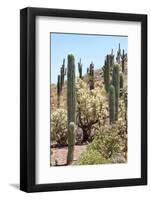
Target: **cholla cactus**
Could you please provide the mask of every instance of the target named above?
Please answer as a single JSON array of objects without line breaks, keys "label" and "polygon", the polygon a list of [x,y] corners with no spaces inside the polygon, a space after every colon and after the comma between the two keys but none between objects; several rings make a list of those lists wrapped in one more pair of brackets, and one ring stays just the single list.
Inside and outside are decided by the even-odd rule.
[{"label": "cholla cactus", "polygon": [[87,85],[83,80],[79,79],[76,86],[76,90],[77,108],[77,124],[83,131],[83,142],[90,141],[92,140],[92,130],[96,124],[102,125],[106,119],[108,114],[107,109],[108,105],[107,104],[106,97],[106,93],[104,90],[104,88],[96,87],[95,89],[91,90],[90,91],[88,87],[87,89]]},{"label": "cholla cactus", "polygon": [[72,164],[74,156],[74,152],[75,138],[75,123],[74,122],[70,122],[69,126],[68,127],[68,148],[67,161],[67,165],[68,165]]},{"label": "cholla cactus", "polygon": [[51,125],[51,139],[52,141],[56,141],[58,144],[62,145],[66,145],[67,143],[67,111],[63,109],[58,109],[52,113],[51,116],[51,123],[50,121]]}]

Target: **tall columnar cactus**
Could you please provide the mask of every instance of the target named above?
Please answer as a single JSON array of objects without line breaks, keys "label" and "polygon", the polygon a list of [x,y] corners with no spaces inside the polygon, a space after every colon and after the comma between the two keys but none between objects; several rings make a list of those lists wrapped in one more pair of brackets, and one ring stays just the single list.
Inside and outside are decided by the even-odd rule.
[{"label": "tall columnar cactus", "polygon": [[61,90],[64,84],[64,78],[66,74],[65,63],[65,59],[63,59],[63,63],[61,68],[60,68],[61,82]]},{"label": "tall columnar cactus", "polygon": [[111,66],[109,67],[113,67],[114,63],[114,58],[113,49],[112,49],[110,57],[111,60],[110,63]]},{"label": "tall columnar cactus", "polygon": [[124,85],[124,79],[122,71],[120,74],[120,89],[123,89]]},{"label": "tall columnar cactus", "polygon": [[122,71],[124,74],[125,70],[125,55],[124,50],[123,48],[123,52],[121,56],[122,64]]},{"label": "tall columnar cactus", "polygon": [[110,83],[110,58],[108,54],[106,57],[106,59],[104,69],[104,78],[105,88],[108,93],[108,91]]},{"label": "tall columnar cactus", "polygon": [[58,97],[57,102],[57,106],[59,109],[60,105],[60,101],[61,87],[61,80],[60,75],[58,75],[57,88],[57,99]]},{"label": "tall columnar cactus", "polygon": [[68,148],[67,161],[67,165],[68,165],[72,164],[74,156],[74,152],[75,138],[75,123],[74,122],[70,122],[68,128]]},{"label": "tall columnar cactus", "polygon": [[121,53],[120,42],[119,44],[119,48],[118,48],[116,60],[119,65],[120,63]]},{"label": "tall columnar cactus", "polygon": [[73,55],[71,54],[69,55],[68,56],[68,64],[67,68],[68,66],[67,75],[67,103],[68,119],[68,126],[70,122],[74,122],[75,124],[75,115],[76,105],[75,88],[75,60]]},{"label": "tall columnar cactus", "polygon": [[81,59],[80,57],[80,62],[78,62],[78,68],[79,74],[79,78],[82,79],[82,68]]},{"label": "tall columnar cactus", "polygon": [[118,120],[118,114],[119,100],[119,90],[120,86],[119,73],[119,65],[114,65],[112,79],[112,84],[114,85],[115,89],[115,120]]},{"label": "tall columnar cactus", "polygon": [[109,90],[109,110],[110,124],[114,123],[115,121],[115,87],[112,85],[110,85]]},{"label": "tall columnar cactus", "polygon": [[92,61],[89,68],[89,84],[90,90],[94,89],[94,65]]}]

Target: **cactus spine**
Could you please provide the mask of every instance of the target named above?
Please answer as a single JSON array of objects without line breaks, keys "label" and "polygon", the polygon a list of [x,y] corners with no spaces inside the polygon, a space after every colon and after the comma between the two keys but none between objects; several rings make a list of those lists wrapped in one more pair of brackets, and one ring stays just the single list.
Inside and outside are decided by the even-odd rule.
[{"label": "cactus spine", "polygon": [[69,55],[68,56],[68,62],[67,79],[67,102],[68,118],[68,126],[70,122],[74,122],[75,124],[75,112],[76,108],[75,91],[75,60],[73,55],[71,54]]},{"label": "cactus spine", "polygon": [[104,68],[104,78],[105,88],[107,92],[108,92],[110,81],[110,58],[108,54],[106,57]]},{"label": "cactus spine", "polygon": [[80,57],[80,62],[78,62],[78,68],[79,74],[79,78],[82,79],[82,68],[81,59]]},{"label": "cactus spine", "polygon": [[74,122],[70,122],[68,128],[68,148],[67,161],[67,165],[73,164],[72,163],[74,156],[74,152],[75,138],[75,123]]},{"label": "cactus spine", "polygon": [[112,79],[112,84],[114,85],[115,89],[115,120],[118,120],[118,114],[119,100],[119,66],[118,65],[114,65]]},{"label": "cactus spine", "polygon": [[110,85],[109,90],[109,110],[110,124],[114,123],[115,119],[115,87],[112,85]]},{"label": "cactus spine", "polygon": [[57,98],[58,96],[57,101],[57,106],[59,109],[60,105],[60,101],[61,87],[61,80],[60,75],[58,75],[57,88]]}]

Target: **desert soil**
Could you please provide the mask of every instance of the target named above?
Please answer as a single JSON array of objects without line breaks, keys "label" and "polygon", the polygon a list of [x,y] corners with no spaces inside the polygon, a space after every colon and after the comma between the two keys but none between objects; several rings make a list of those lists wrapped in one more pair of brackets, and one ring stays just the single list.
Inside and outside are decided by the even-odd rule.
[{"label": "desert soil", "polygon": [[[51,148],[52,153],[51,156],[51,163],[54,167],[54,165],[61,166],[66,165],[67,155],[68,147],[57,147],[55,148]],[[76,161],[79,157],[82,152],[86,150],[87,145],[86,144],[84,145],[75,145],[74,154],[74,161]]]}]

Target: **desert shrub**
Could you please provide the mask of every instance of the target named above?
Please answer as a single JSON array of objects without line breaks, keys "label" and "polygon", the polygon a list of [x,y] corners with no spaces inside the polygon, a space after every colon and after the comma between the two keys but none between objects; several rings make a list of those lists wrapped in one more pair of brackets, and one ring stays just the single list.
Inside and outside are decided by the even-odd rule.
[{"label": "desert shrub", "polygon": [[[106,126],[103,127],[98,130],[95,137],[93,141],[88,147],[88,149],[95,151],[97,151],[105,158],[110,160],[114,160],[112,159],[113,157],[115,161],[115,155],[121,155],[121,159],[122,161],[124,156],[125,160],[127,159],[127,135],[126,126],[124,122],[123,121],[119,121],[114,124]],[[120,159],[118,159],[119,161],[120,163]]]},{"label": "desert shrub", "polygon": [[58,109],[52,113],[51,116],[51,140],[55,140],[58,144],[63,145],[67,144],[67,111],[63,109]]},{"label": "desert shrub", "polygon": [[107,111],[107,99],[105,91],[103,87],[96,87],[95,89],[91,90],[89,88],[86,83],[82,80],[81,79],[77,81],[76,88],[77,111],[77,124],[83,131],[83,142],[92,140],[92,130],[96,128],[94,127],[97,125],[101,126],[101,124],[104,124],[107,117],[108,112]]},{"label": "desert shrub", "polygon": [[76,162],[75,164],[78,165],[86,165],[99,164],[103,164],[110,163],[110,161],[109,161],[102,156],[97,150],[87,149],[89,150],[87,150],[81,154],[79,158]]}]

